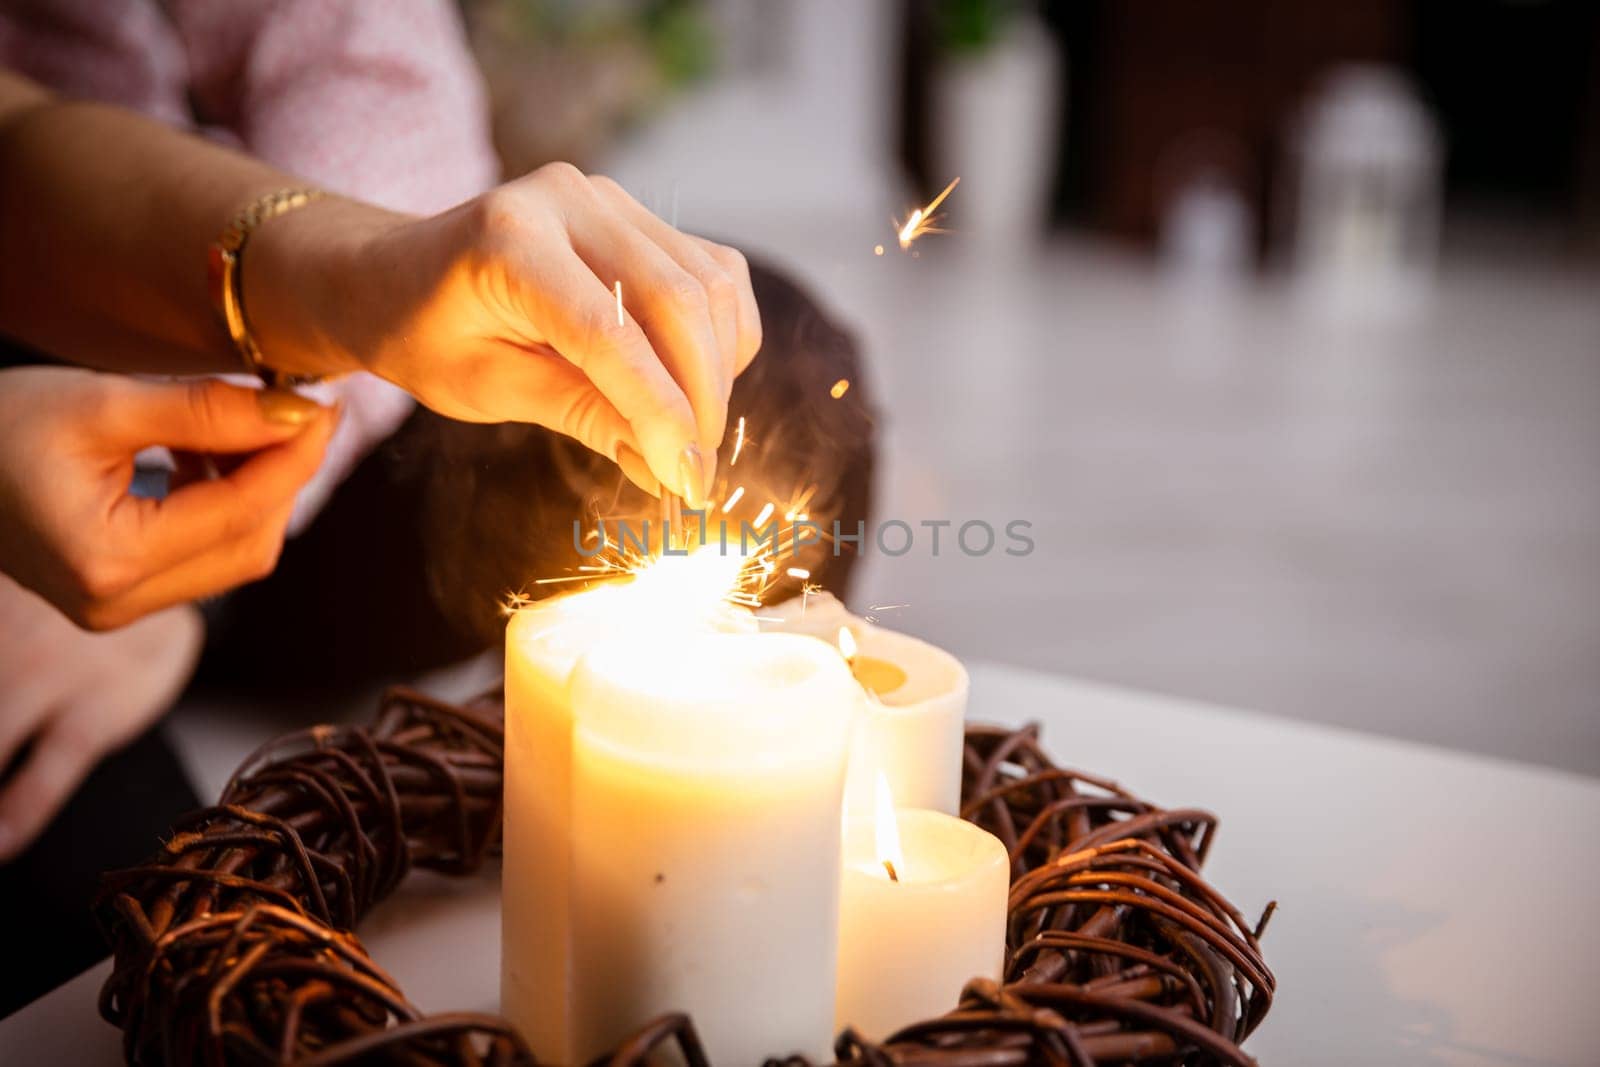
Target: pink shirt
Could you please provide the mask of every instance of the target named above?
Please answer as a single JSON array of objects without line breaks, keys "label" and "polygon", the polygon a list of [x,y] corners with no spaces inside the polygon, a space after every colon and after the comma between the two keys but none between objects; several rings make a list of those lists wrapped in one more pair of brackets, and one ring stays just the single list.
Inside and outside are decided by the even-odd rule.
[{"label": "pink shirt", "polygon": [[[323,188],[398,210],[431,215],[493,185],[499,170],[490,140],[484,91],[451,0],[8,0],[0,9],[0,63],[65,95],[118,104],[182,128],[199,129]],[[398,426],[412,408],[409,396],[369,375],[358,374],[322,387],[345,400],[346,414],[322,469],[300,496],[292,529],[300,529],[360,458]]]}]

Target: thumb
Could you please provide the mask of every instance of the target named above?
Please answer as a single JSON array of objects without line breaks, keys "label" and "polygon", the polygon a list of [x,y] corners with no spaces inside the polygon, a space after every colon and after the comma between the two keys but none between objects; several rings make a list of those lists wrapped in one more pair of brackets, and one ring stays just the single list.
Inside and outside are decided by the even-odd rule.
[{"label": "thumb", "polygon": [[160,384],[122,378],[117,387],[119,392],[105,420],[105,431],[121,443],[138,449],[157,445],[198,452],[227,453],[251,452],[292,438],[328,409],[308,398],[283,390],[265,390],[233,385],[213,378]]}]

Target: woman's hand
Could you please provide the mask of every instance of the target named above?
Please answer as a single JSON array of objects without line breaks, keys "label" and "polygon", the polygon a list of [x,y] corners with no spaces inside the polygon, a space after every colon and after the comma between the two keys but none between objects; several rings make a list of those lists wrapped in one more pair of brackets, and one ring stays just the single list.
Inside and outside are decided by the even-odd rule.
[{"label": "woman's hand", "polygon": [[[157,609],[211,595],[267,574],[275,565],[296,493],[317,469],[336,421],[335,413],[301,397],[242,388],[215,381],[154,384],[115,375],[56,368],[26,368],[0,372],[0,560],[0,569],[52,603],[79,626],[99,631],[121,626]],[[160,500],[130,495],[136,453],[157,444],[181,451],[234,456],[223,476],[179,485]]]},{"label": "woman's hand", "polygon": [[168,708],[187,683],[200,650],[204,630],[197,610],[191,604],[168,609],[108,634],[91,634],[78,629],[45,601],[0,574],[0,695],[0,776],[26,744],[29,748],[10,774],[0,778],[0,866],[16,856],[40,833],[101,757],[136,737]]},{"label": "woman's hand", "polygon": [[[645,209],[608,178],[588,178],[570,165],[552,164],[437,217],[417,221],[337,199],[317,203],[262,225],[244,254],[245,304],[267,360],[285,371],[365,368],[402,387],[442,414],[467,421],[532,421],[569,435],[620,463],[632,479],[653,492],[661,485],[698,503],[713,481],[716,449],[725,433],[729,390],[761,345],[759,317],[744,257],[732,249],[681,233]],[[614,286],[621,282],[621,318]]]}]

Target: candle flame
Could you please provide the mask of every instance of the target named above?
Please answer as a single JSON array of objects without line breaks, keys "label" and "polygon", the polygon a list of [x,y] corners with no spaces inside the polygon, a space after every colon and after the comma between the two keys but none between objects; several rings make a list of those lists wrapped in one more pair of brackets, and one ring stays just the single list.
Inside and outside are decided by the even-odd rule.
[{"label": "candle flame", "polygon": [[838,646],[843,657],[847,663],[853,661],[858,652],[858,647],[852,633],[847,626],[840,626],[838,633]]},{"label": "candle flame", "polygon": [[877,857],[892,881],[899,881],[897,870],[905,865],[892,794],[886,775],[881,769],[877,773],[875,785],[875,845]]},{"label": "candle flame", "polygon": [[943,217],[937,213],[937,209],[952,192],[960,180],[959,176],[951,181],[934,199],[924,206],[913,210],[904,223],[894,222],[898,244],[902,250],[909,250],[914,242],[920,237],[926,234],[947,232],[936,225]]},{"label": "candle flame", "polygon": [[850,380],[842,378],[835,382],[830,389],[830,396],[836,400],[842,398],[846,393],[850,387]]}]

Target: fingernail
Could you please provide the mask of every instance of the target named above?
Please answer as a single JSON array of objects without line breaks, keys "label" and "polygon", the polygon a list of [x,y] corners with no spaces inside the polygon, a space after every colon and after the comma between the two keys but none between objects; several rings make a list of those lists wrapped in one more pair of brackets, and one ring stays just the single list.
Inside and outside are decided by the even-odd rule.
[{"label": "fingernail", "polygon": [[264,419],[275,424],[289,426],[301,426],[311,421],[326,409],[315,401],[291,391],[280,389],[265,389],[257,392],[257,401]]},{"label": "fingernail", "polygon": [[680,492],[685,502],[694,508],[704,507],[705,495],[705,463],[702,451],[697,444],[690,444],[683,449],[679,463]]},{"label": "fingernail", "polygon": [[628,478],[642,489],[655,496],[659,496],[661,491],[660,483],[638,451],[626,444],[618,444],[616,462]]}]

